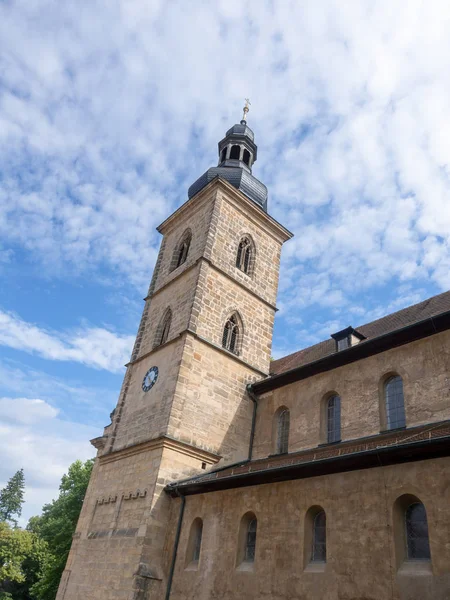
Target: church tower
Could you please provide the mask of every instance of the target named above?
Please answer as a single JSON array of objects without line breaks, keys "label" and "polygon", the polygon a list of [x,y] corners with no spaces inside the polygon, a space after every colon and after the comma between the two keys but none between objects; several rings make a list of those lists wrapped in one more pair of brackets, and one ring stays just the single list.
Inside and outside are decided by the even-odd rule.
[{"label": "church tower", "polygon": [[165,546],[172,502],[163,490],[168,483],[202,473],[206,469],[248,459],[252,427],[253,404],[246,392],[247,384],[267,376],[269,369],[281,246],[292,234],[267,214],[267,189],[251,172],[258,155],[253,132],[246,124],[247,104],[241,122],[233,126],[219,143],[219,166],[208,169],[189,189],[188,200],[157,228],[163,237],[134,347],[111,423],[101,437],[91,440],[98,453],[68,560],[56,600],[137,600],[165,598],[169,563]]}]

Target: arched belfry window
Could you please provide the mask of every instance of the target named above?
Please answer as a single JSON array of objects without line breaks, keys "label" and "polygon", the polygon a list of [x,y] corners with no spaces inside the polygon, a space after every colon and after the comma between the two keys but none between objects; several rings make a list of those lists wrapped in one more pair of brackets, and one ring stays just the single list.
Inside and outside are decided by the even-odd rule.
[{"label": "arched belfry window", "polygon": [[165,312],[158,326],[155,338],[155,342],[154,346],[156,347],[163,344],[167,342],[170,330],[172,318],[172,312],[169,307]]},{"label": "arched belfry window", "polygon": [[407,560],[430,560],[431,557],[430,552],[427,517],[424,505],[420,502],[412,502],[407,508],[405,512],[405,520],[407,555]]},{"label": "arched belfry window", "polygon": [[239,346],[242,333],[241,332],[241,327],[238,316],[236,312],[227,319],[224,328],[222,338],[222,347],[226,349],[235,354],[239,354]]},{"label": "arched belfry window", "polygon": [[404,403],[403,382],[401,376],[395,375],[387,379],[384,384],[384,395],[386,415],[386,427],[388,430],[407,426],[406,425],[406,420]]},{"label": "arched belfry window", "polygon": [[221,162],[224,162],[226,159],[227,147],[224,147],[221,154]]},{"label": "arched belfry window", "polygon": [[239,145],[234,145],[231,147],[230,158],[231,159],[239,160],[240,156],[240,153],[241,149]]},{"label": "arched belfry window", "polygon": [[333,395],[328,398],[326,406],[327,437],[327,442],[330,443],[337,442],[341,440],[341,403],[339,395]]},{"label": "arched belfry window", "polygon": [[176,247],[172,258],[171,271],[179,267],[186,261],[188,254],[192,236],[191,232],[188,228],[183,234],[178,243]]},{"label": "arched belfry window", "polygon": [[289,440],[290,418],[290,412],[288,408],[283,407],[277,411],[276,416],[276,453],[279,454],[288,453]]},{"label": "arched belfry window", "polygon": [[250,153],[248,150],[244,149],[243,156],[243,162],[248,166],[250,166]]},{"label": "arched belfry window", "polygon": [[245,273],[250,275],[252,270],[253,260],[254,251],[252,242],[248,236],[243,237],[239,243],[236,258],[236,267]]}]

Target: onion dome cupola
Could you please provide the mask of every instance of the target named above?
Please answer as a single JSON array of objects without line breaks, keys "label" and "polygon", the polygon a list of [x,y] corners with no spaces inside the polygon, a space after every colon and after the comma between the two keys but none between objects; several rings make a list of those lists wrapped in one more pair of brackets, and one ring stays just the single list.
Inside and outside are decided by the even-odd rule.
[{"label": "onion dome cupola", "polygon": [[209,169],[191,185],[188,191],[189,199],[195,195],[213,179],[217,177],[223,178],[261,207],[267,212],[267,187],[252,175],[252,167],[257,158],[257,147],[254,141],[254,132],[248,127],[246,118],[249,110],[249,101],[246,100],[243,117],[239,124],[236,124],[227,131],[225,137],[218,143],[219,157],[218,166]]}]

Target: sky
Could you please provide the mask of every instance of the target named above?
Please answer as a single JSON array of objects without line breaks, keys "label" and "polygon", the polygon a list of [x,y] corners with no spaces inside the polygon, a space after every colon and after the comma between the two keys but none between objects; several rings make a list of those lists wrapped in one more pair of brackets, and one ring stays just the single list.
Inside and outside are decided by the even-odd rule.
[{"label": "sky", "polygon": [[450,288],[450,205],[449,182],[450,140],[450,3],[439,1],[397,0],[271,0],[225,0],[188,2],[173,0],[82,0],[67,2],[44,0],[5,0],[0,3],[0,487],[23,466],[27,488],[22,523],[58,494],[59,480],[72,461],[95,456],[88,440],[101,434],[116,403],[160,243],[155,227],[187,199],[187,187],[217,161],[217,144],[228,128],[240,120],[245,97],[252,100],[247,122],[254,131],[259,157],[252,173],[269,187],[269,213],[295,233],[283,251],[273,353],[276,358],[314,343],[347,326],[357,326]]}]

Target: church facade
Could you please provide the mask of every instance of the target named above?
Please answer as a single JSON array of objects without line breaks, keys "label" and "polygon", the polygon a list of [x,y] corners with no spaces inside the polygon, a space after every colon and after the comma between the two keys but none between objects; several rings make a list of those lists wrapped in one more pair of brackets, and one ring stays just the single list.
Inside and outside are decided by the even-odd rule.
[{"label": "church facade", "polygon": [[245,599],[302,600],[448,600],[450,589],[450,292],[363,326],[330,333],[331,339],[278,360],[271,361],[272,330],[275,315],[281,247],[293,235],[267,213],[267,188],[251,174],[258,150],[245,119],[230,129],[219,143],[219,162],[190,187],[187,201],[158,228],[163,237],[134,347],[111,423],[93,443],[98,454],[56,600],[232,600]]}]

